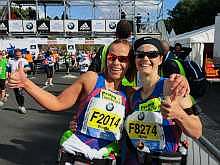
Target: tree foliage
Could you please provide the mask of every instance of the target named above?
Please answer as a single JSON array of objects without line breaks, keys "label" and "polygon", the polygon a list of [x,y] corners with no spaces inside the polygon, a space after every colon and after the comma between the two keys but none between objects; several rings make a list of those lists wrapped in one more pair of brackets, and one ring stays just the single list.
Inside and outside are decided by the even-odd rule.
[{"label": "tree foliage", "polygon": [[181,0],[175,7],[173,10],[169,10],[168,13],[169,17],[165,20],[166,26],[167,26],[169,32],[173,27],[177,34],[183,33],[189,31],[190,31],[203,27],[214,24],[215,22],[215,17],[219,12],[220,14],[220,0]]}]

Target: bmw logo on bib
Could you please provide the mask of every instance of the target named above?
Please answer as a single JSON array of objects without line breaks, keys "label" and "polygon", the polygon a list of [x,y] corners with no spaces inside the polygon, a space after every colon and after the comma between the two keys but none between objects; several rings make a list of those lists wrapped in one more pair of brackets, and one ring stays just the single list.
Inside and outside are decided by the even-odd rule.
[{"label": "bmw logo on bib", "polygon": [[114,107],[113,103],[108,103],[106,106],[106,110],[111,111],[115,108]]},{"label": "bmw logo on bib", "polygon": [[144,120],[145,116],[143,112],[140,112],[138,115],[138,120]]}]

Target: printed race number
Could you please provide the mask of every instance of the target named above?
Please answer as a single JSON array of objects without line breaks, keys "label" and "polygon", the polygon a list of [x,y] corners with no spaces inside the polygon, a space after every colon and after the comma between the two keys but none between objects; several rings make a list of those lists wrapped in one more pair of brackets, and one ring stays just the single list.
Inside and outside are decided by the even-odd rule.
[{"label": "printed race number", "polygon": [[135,138],[133,139],[141,138],[147,140],[160,140],[159,135],[157,131],[157,126],[155,124],[147,123],[147,124],[142,122],[132,121],[128,123],[128,133],[130,138]]},{"label": "printed race number", "polygon": [[109,131],[115,133],[117,133],[119,130],[119,126],[120,126],[122,122],[122,118],[118,115],[115,113],[104,111],[103,111],[99,109],[95,108],[90,111],[90,112],[87,123],[88,127],[89,127],[101,130]]}]

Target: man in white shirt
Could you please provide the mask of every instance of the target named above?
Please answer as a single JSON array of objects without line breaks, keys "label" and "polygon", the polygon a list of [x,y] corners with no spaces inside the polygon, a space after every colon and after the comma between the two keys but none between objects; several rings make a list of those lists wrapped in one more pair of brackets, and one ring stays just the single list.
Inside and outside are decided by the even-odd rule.
[{"label": "man in white shirt", "polygon": [[[16,49],[14,50],[15,56],[15,58],[14,59],[10,59],[8,63],[9,72],[9,76],[15,72],[19,67],[23,67],[25,72],[29,71],[30,69],[29,65],[27,61],[27,60],[22,57],[22,53],[21,49]],[[18,103],[18,107],[19,106],[17,111],[20,113],[25,114],[27,113],[27,111],[24,106],[24,100],[23,89],[21,88],[16,88],[15,86],[14,91],[15,95],[17,103]]]}]

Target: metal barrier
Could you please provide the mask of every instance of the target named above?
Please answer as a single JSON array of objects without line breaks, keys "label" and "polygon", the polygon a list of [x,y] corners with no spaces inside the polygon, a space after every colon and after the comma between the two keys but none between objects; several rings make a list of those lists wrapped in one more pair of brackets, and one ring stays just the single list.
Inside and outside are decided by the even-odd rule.
[{"label": "metal barrier", "polygon": [[202,137],[198,140],[190,139],[192,138],[187,137],[187,138],[189,141],[189,146],[187,160],[187,165],[220,165],[220,150],[218,149],[212,144],[204,137]]}]

